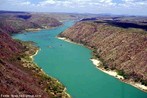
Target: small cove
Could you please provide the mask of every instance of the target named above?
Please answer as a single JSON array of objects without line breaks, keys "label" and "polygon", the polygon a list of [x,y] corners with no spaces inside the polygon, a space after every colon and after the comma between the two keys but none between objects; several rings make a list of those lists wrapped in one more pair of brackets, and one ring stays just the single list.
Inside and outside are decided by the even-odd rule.
[{"label": "small cove", "polygon": [[38,64],[45,72],[51,76],[56,78],[65,85],[69,94],[74,98],[147,98],[147,93],[144,92],[130,85],[126,84],[111,76],[102,72],[95,67],[90,60],[92,56],[91,51],[87,48],[83,46],[66,42],[62,40],[57,39],[56,36],[63,31],[74,24],[72,21],[68,21],[70,22],[65,22],[64,25],[59,27],[48,30],[43,30],[36,32],[32,32],[14,35],[13,37],[24,41],[33,41],[35,42],[37,46],[39,46],[41,50],[38,53],[34,58],[34,62]]}]

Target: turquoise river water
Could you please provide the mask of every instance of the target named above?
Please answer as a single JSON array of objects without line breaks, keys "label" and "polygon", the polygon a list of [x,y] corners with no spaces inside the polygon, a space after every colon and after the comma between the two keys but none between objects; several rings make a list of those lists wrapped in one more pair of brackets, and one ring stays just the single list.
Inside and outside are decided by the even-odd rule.
[{"label": "turquoise river water", "polygon": [[67,91],[72,97],[73,98],[147,98],[147,93],[144,92],[132,86],[122,82],[117,79],[102,72],[96,68],[90,60],[92,56],[91,51],[92,53],[92,51],[85,47],[80,45],[69,43],[65,41],[57,39],[56,36],[60,33],[74,24],[74,22],[70,21],[69,22],[65,22],[64,25],[59,27],[48,30],[43,30],[36,32],[32,32],[20,34],[13,35],[13,38],[16,38],[25,41],[32,41],[36,42],[37,46],[39,46],[41,50],[39,52],[34,58],[35,63],[37,63],[45,72],[51,76],[56,78],[57,79],[66,86],[67,90]]}]

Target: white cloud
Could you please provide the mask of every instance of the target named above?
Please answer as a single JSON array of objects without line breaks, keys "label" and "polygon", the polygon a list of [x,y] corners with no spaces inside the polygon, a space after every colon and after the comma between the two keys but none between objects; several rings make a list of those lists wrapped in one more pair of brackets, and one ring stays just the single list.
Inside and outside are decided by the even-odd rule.
[{"label": "white cloud", "polygon": [[42,6],[51,5],[56,4],[57,1],[53,0],[48,0],[40,2],[39,1],[39,5]]},{"label": "white cloud", "polygon": [[146,4],[147,2],[147,0],[122,0],[126,3],[125,4],[129,3],[130,4]]},{"label": "white cloud", "polygon": [[122,1],[129,2],[146,2],[147,0],[124,0]]},{"label": "white cloud", "polygon": [[[52,11],[57,12],[55,11],[62,12],[72,12],[95,13],[104,13],[125,14],[146,14],[147,16],[147,12],[144,10],[147,9],[147,0],[121,0],[124,2],[118,3],[117,3],[112,0],[43,0],[39,2],[32,2],[29,0],[0,0],[0,7],[0,11],[1,9],[12,10],[17,10],[34,11]],[[1,3],[3,1],[5,2]]]},{"label": "white cloud", "polygon": [[111,3],[113,1],[111,0],[101,0],[98,2],[107,3]]},{"label": "white cloud", "polygon": [[105,6],[110,5],[116,4],[111,1],[113,0],[45,0],[38,3],[40,4],[37,5],[44,6],[53,5],[53,4],[57,6],[61,5],[59,6],[72,7],[86,7],[90,5],[90,6],[101,5],[107,5]]},{"label": "white cloud", "polygon": [[31,2],[27,1],[26,2],[22,2],[18,4],[20,5],[31,5]]},{"label": "white cloud", "polygon": [[144,7],[146,10],[147,8],[147,0],[123,0],[126,2],[123,4],[119,4],[122,5],[125,7],[125,6],[131,8],[131,9],[134,8],[134,9]]},{"label": "white cloud", "polygon": [[9,6],[11,5],[20,6],[27,5],[31,5],[31,2],[27,0],[6,0],[5,3],[6,1]]}]

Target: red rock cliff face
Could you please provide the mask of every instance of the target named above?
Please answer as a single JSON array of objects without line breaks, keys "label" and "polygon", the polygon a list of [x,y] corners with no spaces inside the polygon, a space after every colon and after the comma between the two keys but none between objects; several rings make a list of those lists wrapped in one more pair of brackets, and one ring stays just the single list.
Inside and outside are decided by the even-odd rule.
[{"label": "red rock cliff face", "polygon": [[16,95],[17,98],[21,97],[20,95],[26,95],[22,97],[24,97],[29,96],[31,96],[26,98],[32,98],[33,96],[36,98],[60,98],[64,97],[65,98],[69,98],[66,93],[65,91],[65,87],[55,79],[48,76],[38,67],[35,65],[29,56],[34,54],[33,53],[37,50],[36,49],[35,47],[28,46],[27,47],[28,43],[13,40],[9,34],[16,33],[18,33],[26,29],[33,28],[44,28],[55,27],[61,25],[62,23],[55,19],[45,15],[27,14],[20,15],[14,14],[10,14],[6,15],[1,14],[0,17],[0,98],[3,98],[7,96],[2,96],[4,95],[8,95],[7,97],[12,98],[11,94],[12,95]]},{"label": "red rock cliff face", "polygon": [[147,39],[147,32],[143,30],[139,29],[126,29],[110,25],[110,24],[105,23],[85,22],[78,22],[72,27],[68,29],[64,32],[60,34],[61,37],[65,37],[69,39],[78,43],[81,43],[92,48],[96,56],[101,59],[104,63],[105,64],[104,66],[109,68],[114,69],[120,70],[125,72],[125,77],[128,78],[134,79],[136,81],[141,81],[142,83],[147,85]]},{"label": "red rock cliff face", "polygon": [[30,46],[26,46],[25,43],[20,42],[12,39],[11,36],[6,33],[5,33],[2,31],[0,31],[0,98],[5,98],[4,94],[8,96],[8,98],[12,98],[12,94],[13,95],[19,96],[16,98],[22,98],[21,95],[28,98],[32,98],[33,95],[34,97],[33,98],[69,98],[65,92],[65,87],[55,79],[52,78],[48,76],[38,67],[33,63],[30,59],[29,55],[33,55],[29,53],[31,52],[31,53],[35,52],[36,47],[27,48]]},{"label": "red rock cliff face", "polygon": [[[15,59],[19,54],[23,52],[24,47],[19,43],[13,40],[8,34],[1,32],[0,35],[0,94],[9,95],[13,94],[14,95],[25,95],[23,94],[30,95],[42,95],[43,98],[49,98],[50,96],[49,94],[44,91],[43,86],[39,85],[39,79],[35,77],[31,71],[30,72],[21,65],[20,61]],[[1,98],[3,98],[2,95]],[[9,98],[11,98],[10,96]]]},{"label": "red rock cliff face", "polygon": [[0,33],[0,58],[4,58],[5,59],[12,56],[13,55],[18,53],[21,52],[23,47],[22,47],[20,43],[15,42],[7,33]]}]

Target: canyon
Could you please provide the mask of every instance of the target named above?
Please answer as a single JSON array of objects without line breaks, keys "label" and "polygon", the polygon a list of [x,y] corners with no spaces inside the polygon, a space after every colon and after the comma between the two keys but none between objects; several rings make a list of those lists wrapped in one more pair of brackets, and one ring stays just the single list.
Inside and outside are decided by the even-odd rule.
[{"label": "canyon", "polygon": [[60,34],[59,35],[60,37],[64,37],[74,42],[82,44],[88,47],[93,50],[93,58],[98,59],[104,63],[99,66],[107,70],[115,70],[118,74],[122,75],[125,79],[124,81],[126,80],[133,81],[141,83],[146,86],[147,84],[147,57],[146,59],[147,51],[147,31],[146,33],[147,24],[143,24],[143,21],[147,21],[144,19],[145,20],[140,20],[133,18],[132,18],[128,20],[128,18],[119,18],[115,19],[111,18],[101,18],[93,19],[89,18],[91,19],[85,19],[78,22],[73,26]]}]

